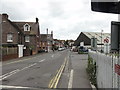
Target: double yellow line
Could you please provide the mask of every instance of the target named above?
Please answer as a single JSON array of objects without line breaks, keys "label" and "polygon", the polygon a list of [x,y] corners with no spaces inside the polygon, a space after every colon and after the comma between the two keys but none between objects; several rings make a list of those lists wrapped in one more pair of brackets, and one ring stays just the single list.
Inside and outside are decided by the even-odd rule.
[{"label": "double yellow line", "polygon": [[64,62],[61,66],[56,75],[51,79],[49,83],[48,88],[57,88],[58,83],[60,79],[64,69],[67,61],[66,57],[64,61]]}]

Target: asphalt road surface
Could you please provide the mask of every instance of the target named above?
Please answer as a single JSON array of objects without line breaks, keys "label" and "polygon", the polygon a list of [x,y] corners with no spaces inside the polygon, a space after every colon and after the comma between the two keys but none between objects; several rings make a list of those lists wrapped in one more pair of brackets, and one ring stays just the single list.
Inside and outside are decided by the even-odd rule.
[{"label": "asphalt road surface", "polygon": [[4,89],[1,90],[48,90],[56,88],[62,89],[62,88],[66,89],[70,87],[71,89],[72,87],[72,79],[70,79],[72,71],[71,72],[72,66],[72,62],[74,61],[71,61],[71,53],[69,50],[65,50],[63,51],[59,51],[41,54],[31,56],[13,60],[3,62],[2,65],[2,75],[0,76],[0,80],[2,83],[2,85],[0,87]]}]

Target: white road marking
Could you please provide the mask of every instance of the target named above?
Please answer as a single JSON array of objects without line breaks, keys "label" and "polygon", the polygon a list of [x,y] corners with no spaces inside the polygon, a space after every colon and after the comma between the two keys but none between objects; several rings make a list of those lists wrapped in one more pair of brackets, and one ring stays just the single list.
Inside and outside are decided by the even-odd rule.
[{"label": "white road marking", "polygon": [[[21,89],[19,88],[23,89],[27,88],[25,89],[29,88],[30,89],[32,87],[27,87],[17,86],[10,86],[4,85],[0,85],[0,88],[4,89],[7,88],[17,88]],[[33,89],[34,88],[32,88],[32,89]]]},{"label": "white road marking", "polygon": [[44,59],[42,60],[38,61],[41,62],[45,61],[45,59]]},{"label": "white road marking", "polygon": [[1,76],[0,81],[11,76],[20,71],[21,70],[17,69],[13,71],[12,71]]},{"label": "white road marking", "polygon": [[68,84],[68,88],[72,88],[73,80],[73,71],[74,73],[73,68],[70,73],[69,83]]},{"label": "white road marking", "polygon": [[33,66],[37,64],[38,63],[35,63],[30,65],[26,67],[25,67],[19,71],[21,71],[24,70]]},{"label": "white road marking", "polygon": [[0,81],[5,79],[6,78],[10,77],[10,76],[14,75],[14,74],[26,69],[31,67],[37,64],[38,63],[33,63],[35,64],[32,64],[28,66],[21,69],[22,70],[18,69],[14,70],[1,76],[0,77]]}]

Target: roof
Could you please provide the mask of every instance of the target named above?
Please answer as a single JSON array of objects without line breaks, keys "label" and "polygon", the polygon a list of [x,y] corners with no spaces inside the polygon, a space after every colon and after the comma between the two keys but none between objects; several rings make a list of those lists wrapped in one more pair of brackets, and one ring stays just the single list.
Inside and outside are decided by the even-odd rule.
[{"label": "roof", "polygon": [[[110,41],[111,35],[110,33],[102,33],[102,34],[99,32],[82,32],[83,34],[87,36],[87,37],[91,39],[92,38],[94,37],[97,38],[97,43],[100,44],[101,44],[101,38],[102,38],[102,43],[104,43],[104,39],[108,38],[109,42]],[[102,36],[102,37],[101,37],[101,36]]]},{"label": "roof", "polygon": [[43,42],[47,41],[47,34],[40,34],[40,41],[44,41]]},{"label": "roof", "polygon": [[40,34],[40,37],[41,41],[52,41],[53,39],[54,38],[50,35],[52,34]]},{"label": "roof", "polygon": [[[1,19],[5,18],[5,21],[6,19],[9,23],[9,25],[10,23],[12,27],[13,26],[17,31],[23,35],[24,34],[16,24],[15,24],[7,18],[3,15],[5,14],[0,14],[0,24],[3,20]],[[6,15],[7,15],[7,14],[6,13]]]},{"label": "roof", "polygon": [[[39,32],[38,29],[39,29],[38,26],[39,24],[36,23],[36,22],[12,22],[15,24],[22,30],[22,32],[24,32],[24,34],[26,34],[26,32],[24,32],[24,26],[26,23],[30,25],[31,28],[30,28],[31,29],[29,33],[30,35],[38,35],[38,33]],[[28,32],[27,32],[28,33]]]}]

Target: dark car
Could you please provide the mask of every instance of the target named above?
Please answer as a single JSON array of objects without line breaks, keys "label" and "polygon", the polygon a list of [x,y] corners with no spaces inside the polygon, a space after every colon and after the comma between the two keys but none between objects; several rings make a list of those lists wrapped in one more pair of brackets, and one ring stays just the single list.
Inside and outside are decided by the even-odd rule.
[{"label": "dark car", "polygon": [[81,46],[78,48],[78,52],[88,52],[88,49],[84,48],[86,47]]}]

